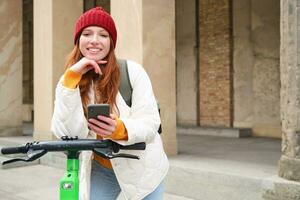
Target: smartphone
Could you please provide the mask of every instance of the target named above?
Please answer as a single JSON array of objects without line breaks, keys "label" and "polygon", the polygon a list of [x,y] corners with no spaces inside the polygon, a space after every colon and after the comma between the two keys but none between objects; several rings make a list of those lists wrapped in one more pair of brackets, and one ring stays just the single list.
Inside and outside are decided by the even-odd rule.
[{"label": "smartphone", "polygon": [[110,105],[108,104],[90,104],[92,105],[88,105],[88,119],[92,118],[97,119],[98,119],[97,117],[98,115],[102,115],[108,117],[110,116]]}]

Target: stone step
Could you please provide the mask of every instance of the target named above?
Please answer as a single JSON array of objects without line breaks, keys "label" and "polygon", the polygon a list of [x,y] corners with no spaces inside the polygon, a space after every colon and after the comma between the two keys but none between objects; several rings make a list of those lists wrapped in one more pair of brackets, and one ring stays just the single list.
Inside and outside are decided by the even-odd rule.
[{"label": "stone step", "polygon": [[188,126],[178,126],[177,129],[177,133],[181,135],[190,135],[207,136],[211,136],[230,137],[235,138],[250,137],[252,133],[251,130],[252,129],[245,129],[247,128],[242,129],[236,128],[212,128],[208,127]]},{"label": "stone step", "polygon": [[222,161],[221,162],[207,159],[207,163],[197,160],[197,158],[192,156],[181,156],[174,158],[170,158],[170,169],[166,179],[166,192],[172,194],[195,200],[228,200],[226,199],[235,200],[275,200],[279,199],[300,200],[300,183],[279,178],[275,173],[264,172],[264,170],[273,172],[274,169],[264,166],[253,164],[244,165],[239,163]]},{"label": "stone step", "polygon": [[277,176],[278,168],[277,164],[281,154],[281,141],[277,139],[265,138],[239,138],[219,137],[192,135],[177,135],[179,147],[179,151],[178,155],[169,157],[170,165],[170,169],[166,179],[166,192],[177,195],[197,200],[241,200],[281,200],[285,199],[292,200],[300,200],[300,183],[292,181],[285,180]]}]

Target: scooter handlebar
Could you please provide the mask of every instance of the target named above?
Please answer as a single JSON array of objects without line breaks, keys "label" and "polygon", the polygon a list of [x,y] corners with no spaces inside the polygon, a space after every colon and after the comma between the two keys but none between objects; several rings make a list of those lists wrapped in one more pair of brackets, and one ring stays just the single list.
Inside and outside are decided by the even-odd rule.
[{"label": "scooter handlebar", "polygon": [[4,154],[15,154],[22,153],[26,154],[27,153],[29,149],[36,150],[58,151],[75,150],[92,150],[95,148],[107,148],[110,146],[113,148],[114,152],[118,152],[120,149],[127,150],[145,150],[146,146],[147,145],[143,142],[124,146],[114,142],[110,141],[88,140],[74,140],[70,141],[50,141],[38,142],[28,143],[24,145],[15,147],[5,147],[1,149],[1,153]]},{"label": "scooter handlebar", "polygon": [[110,140],[105,140],[101,141],[97,140],[81,139],[74,139],[64,138],[64,140],[58,141],[50,141],[36,142],[28,143],[24,145],[15,147],[5,147],[1,149],[1,154],[15,154],[20,153],[27,154],[27,157],[17,158],[11,159],[3,162],[2,164],[7,164],[12,162],[21,161],[30,162],[39,158],[46,154],[47,152],[60,151],[68,151],[68,158],[72,158],[73,160],[76,156],[76,160],[77,159],[80,151],[90,150],[94,152],[98,155],[104,158],[110,159],[120,157],[135,159],[139,159],[139,156],[123,153],[118,153],[120,149],[133,150],[145,150],[147,144],[143,143],[138,143],[131,145],[123,146],[114,142]]}]

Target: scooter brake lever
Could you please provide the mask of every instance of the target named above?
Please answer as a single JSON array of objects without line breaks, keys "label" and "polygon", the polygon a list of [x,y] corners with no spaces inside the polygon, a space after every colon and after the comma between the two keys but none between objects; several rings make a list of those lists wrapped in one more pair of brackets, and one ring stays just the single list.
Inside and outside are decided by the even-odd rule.
[{"label": "scooter brake lever", "polygon": [[8,160],[2,162],[2,165],[4,165],[15,162],[20,161],[26,162],[26,157],[22,158],[16,158]]},{"label": "scooter brake lever", "polygon": [[4,165],[15,162],[20,161],[26,162],[30,162],[35,160],[41,157],[48,152],[45,150],[29,150],[26,157],[16,158],[4,161],[3,163],[2,161],[2,165]]},{"label": "scooter brake lever", "polygon": [[113,154],[114,159],[115,158],[118,157],[126,158],[135,159],[139,159],[139,157],[135,155],[128,154],[122,153],[118,153],[120,154]]},{"label": "scooter brake lever", "polygon": [[112,150],[111,149],[103,148],[94,148],[93,152],[99,156],[103,158],[109,159],[113,158]]},{"label": "scooter brake lever", "polygon": [[139,159],[139,157],[134,155],[122,153],[117,154],[113,154],[111,149],[97,148],[96,148],[92,151],[101,157],[108,159],[111,159],[119,157],[134,159]]}]

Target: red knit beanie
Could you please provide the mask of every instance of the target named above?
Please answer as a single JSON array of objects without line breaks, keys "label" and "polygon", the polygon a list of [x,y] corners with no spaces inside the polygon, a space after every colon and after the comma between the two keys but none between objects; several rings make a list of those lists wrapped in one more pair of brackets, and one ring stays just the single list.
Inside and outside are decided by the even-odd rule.
[{"label": "red knit beanie", "polygon": [[84,28],[88,27],[89,26],[98,26],[104,28],[110,35],[113,41],[114,47],[116,46],[117,34],[115,24],[111,16],[101,7],[96,7],[87,11],[79,17],[78,22],[77,20],[76,25],[74,33],[74,44],[75,44]]}]

